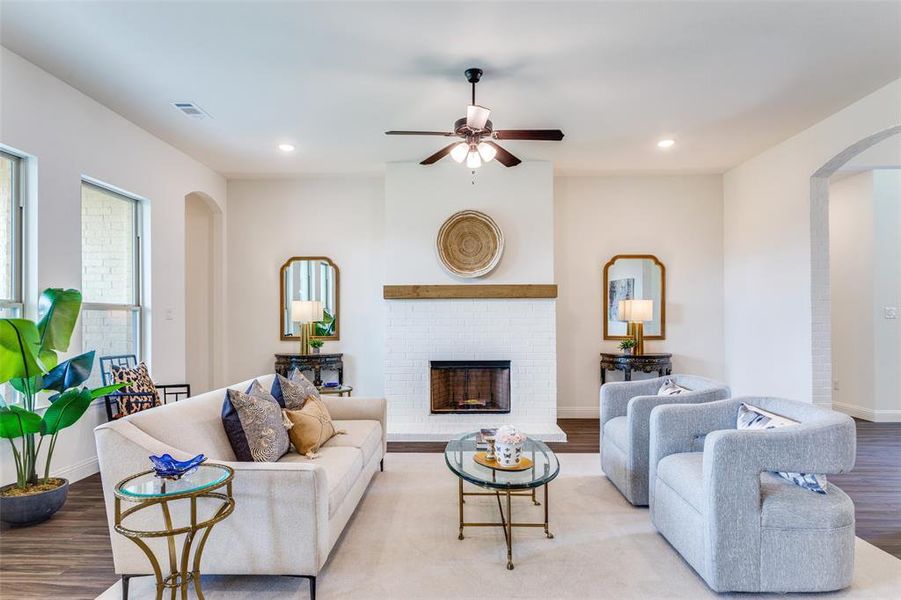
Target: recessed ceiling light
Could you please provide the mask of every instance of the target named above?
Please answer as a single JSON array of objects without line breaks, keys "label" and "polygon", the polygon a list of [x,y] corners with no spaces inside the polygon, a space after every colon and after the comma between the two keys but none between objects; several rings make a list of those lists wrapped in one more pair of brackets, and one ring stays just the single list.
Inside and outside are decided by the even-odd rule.
[{"label": "recessed ceiling light", "polygon": [[278,149],[284,152],[292,152],[295,150],[295,146],[291,144],[285,143],[283,143],[278,145]]},{"label": "recessed ceiling light", "polygon": [[675,140],[671,139],[663,139],[659,141],[658,140],[657,146],[660,148],[666,149],[671,147],[675,145]]}]

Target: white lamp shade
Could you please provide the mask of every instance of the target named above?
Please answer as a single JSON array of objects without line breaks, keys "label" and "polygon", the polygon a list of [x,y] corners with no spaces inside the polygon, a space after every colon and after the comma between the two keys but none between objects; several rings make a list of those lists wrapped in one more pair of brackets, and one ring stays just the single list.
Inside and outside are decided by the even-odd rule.
[{"label": "white lamp shade", "polygon": [[450,154],[452,159],[458,163],[463,163],[466,159],[469,152],[469,145],[465,142],[460,142],[451,149]]},{"label": "white lamp shade", "polygon": [[490,110],[484,107],[477,105],[469,105],[467,108],[467,113],[466,122],[467,126],[475,130],[481,130],[485,128],[490,114]]},{"label": "white lamp shade", "polygon": [[477,151],[473,149],[468,153],[466,161],[466,166],[472,169],[479,168],[482,163],[481,157]]},{"label": "white lamp shade", "polygon": [[321,301],[315,301],[293,300],[291,306],[291,318],[293,322],[302,323],[309,323],[321,321],[323,318],[323,310]]},{"label": "white lamp shade", "polygon": [[638,300],[624,300],[619,302],[618,309],[619,320],[633,322],[641,322],[653,320],[653,300],[636,299]]}]

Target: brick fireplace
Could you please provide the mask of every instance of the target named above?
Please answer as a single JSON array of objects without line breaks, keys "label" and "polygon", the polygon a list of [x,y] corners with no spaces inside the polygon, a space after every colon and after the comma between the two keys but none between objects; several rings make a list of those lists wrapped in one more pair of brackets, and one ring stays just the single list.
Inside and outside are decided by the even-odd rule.
[{"label": "brick fireplace", "polygon": [[481,412],[482,413],[510,413],[510,361],[485,360],[481,361],[453,361],[430,361],[430,401],[432,414]]}]

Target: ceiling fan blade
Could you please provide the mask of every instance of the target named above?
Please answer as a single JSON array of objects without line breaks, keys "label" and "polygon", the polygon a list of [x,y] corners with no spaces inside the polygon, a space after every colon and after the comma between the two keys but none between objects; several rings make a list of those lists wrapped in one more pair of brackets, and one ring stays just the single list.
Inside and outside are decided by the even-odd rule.
[{"label": "ceiling fan blade", "polygon": [[456,135],[452,132],[421,131],[399,131],[393,130],[391,131],[386,131],[385,134],[388,135],[410,135],[433,136],[451,136]]},{"label": "ceiling fan blade", "polygon": [[430,165],[438,161],[450,153],[451,149],[460,142],[455,142],[443,148],[419,163],[422,165]]},{"label": "ceiling fan blade", "polygon": [[529,130],[516,129],[518,130],[495,130],[492,136],[499,140],[528,140],[551,141],[559,141],[563,139],[564,133],[558,129],[551,129],[545,130],[541,129]]},{"label": "ceiling fan blade", "polygon": [[481,143],[484,143],[491,146],[496,150],[495,159],[506,167],[512,167],[521,163],[522,161],[496,143],[491,141],[485,141]]}]

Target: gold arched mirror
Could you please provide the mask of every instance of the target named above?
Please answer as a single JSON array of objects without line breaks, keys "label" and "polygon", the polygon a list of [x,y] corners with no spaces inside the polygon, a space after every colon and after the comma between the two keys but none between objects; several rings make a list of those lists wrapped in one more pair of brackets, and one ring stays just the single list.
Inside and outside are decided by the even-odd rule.
[{"label": "gold arched mirror", "polygon": [[291,314],[294,301],[317,301],[321,303],[322,313],[322,320],[313,323],[312,338],[326,340],[339,340],[339,270],[332,260],[326,257],[292,257],[283,264],[280,270],[280,302],[279,323],[281,340],[300,340],[300,327]]},{"label": "gold arched mirror", "polygon": [[616,255],[604,266],[603,275],[604,284],[603,293],[603,336],[605,340],[619,340],[627,338],[628,316],[620,314],[621,302],[629,300],[650,300],[648,320],[643,317],[644,339],[659,340],[665,339],[666,307],[666,277],[664,264],[655,255]]}]

